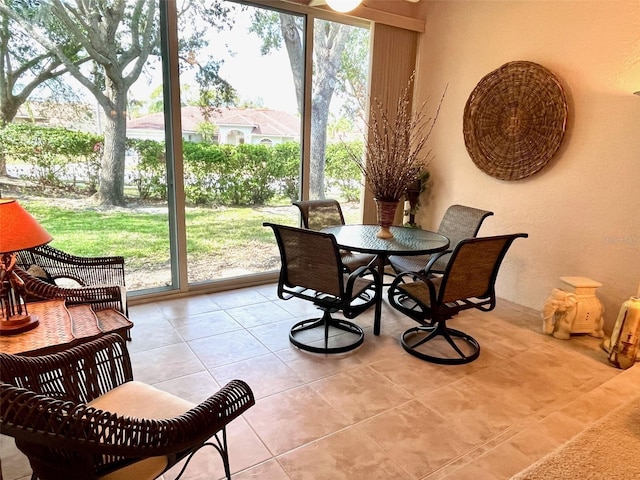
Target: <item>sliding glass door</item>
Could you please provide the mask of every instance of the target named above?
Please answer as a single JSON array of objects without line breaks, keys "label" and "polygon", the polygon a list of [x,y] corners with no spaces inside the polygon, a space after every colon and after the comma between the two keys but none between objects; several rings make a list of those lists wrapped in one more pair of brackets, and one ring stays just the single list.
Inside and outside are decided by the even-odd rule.
[{"label": "sliding glass door", "polygon": [[358,221],[359,173],[347,156],[360,148],[363,136],[360,120],[367,90],[368,29],[334,22],[336,16],[316,17],[313,10],[278,2],[279,11],[268,1],[259,6],[221,0],[176,2],[152,0],[85,2],[78,9],[68,2],[0,2],[0,48],[4,64],[0,127],[0,196],[17,198],[55,237],[51,245],[74,255],[120,255],[125,258],[127,288],[133,295],[172,290],[186,291],[193,285],[276,271],[279,260],[272,232],[261,225],[268,221],[298,226],[298,212],[290,203],[301,198],[336,198],[342,203],[349,221]]}]

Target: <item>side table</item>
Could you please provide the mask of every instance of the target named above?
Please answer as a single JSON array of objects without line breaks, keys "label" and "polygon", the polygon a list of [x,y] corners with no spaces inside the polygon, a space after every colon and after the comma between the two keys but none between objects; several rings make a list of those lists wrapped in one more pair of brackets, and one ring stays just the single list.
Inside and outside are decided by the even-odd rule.
[{"label": "side table", "polygon": [[117,333],[127,340],[130,330],[134,324],[124,315],[115,309],[108,309],[95,311],[90,305],[86,304],[67,306],[63,299],[55,299],[27,304],[28,312],[39,316],[40,323],[35,329],[15,335],[7,336],[0,336],[0,351],[7,353],[33,356],[58,352],[108,333]]}]

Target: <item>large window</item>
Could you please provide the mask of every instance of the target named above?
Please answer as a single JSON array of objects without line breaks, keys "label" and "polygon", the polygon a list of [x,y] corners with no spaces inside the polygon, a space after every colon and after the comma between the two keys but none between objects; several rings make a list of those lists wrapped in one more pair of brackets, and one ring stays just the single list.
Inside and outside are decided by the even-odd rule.
[{"label": "large window", "polygon": [[[124,255],[129,292],[142,293],[167,289],[189,290],[189,285],[255,275],[277,269],[278,257],[271,231],[261,226],[266,221],[298,225],[298,211],[290,206],[295,198],[339,198],[350,221],[357,221],[360,189],[357,171],[347,158],[345,148],[358,149],[363,137],[360,121],[367,89],[369,30],[311,16],[303,9],[284,11],[227,1],[197,2],[169,2],[134,0],[127,2],[94,2],[83,12],[64,2],[3,2],[0,6],[0,19],[5,23],[2,58],[6,59],[4,84],[11,95],[1,95],[0,160],[0,194],[15,197],[53,234],[53,246],[78,255]],[[12,77],[28,61],[37,66]]]}]

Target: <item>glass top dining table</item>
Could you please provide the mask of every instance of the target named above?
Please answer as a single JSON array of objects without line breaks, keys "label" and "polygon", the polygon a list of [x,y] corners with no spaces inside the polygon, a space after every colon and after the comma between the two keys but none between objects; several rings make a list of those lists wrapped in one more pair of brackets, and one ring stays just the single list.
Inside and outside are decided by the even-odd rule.
[{"label": "glass top dining table", "polygon": [[377,225],[348,224],[323,228],[323,232],[333,234],[339,247],[347,250],[364,253],[368,253],[376,255],[374,263],[379,274],[379,297],[375,302],[374,335],[380,335],[382,300],[382,291],[384,271],[389,255],[401,255],[405,256],[431,254],[446,250],[449,245],[449,238],[438,233],[417,228],[412,228],[397,226],[389,227],[394,238],[384,239],[378,238],[376,235],[381,228]]}]

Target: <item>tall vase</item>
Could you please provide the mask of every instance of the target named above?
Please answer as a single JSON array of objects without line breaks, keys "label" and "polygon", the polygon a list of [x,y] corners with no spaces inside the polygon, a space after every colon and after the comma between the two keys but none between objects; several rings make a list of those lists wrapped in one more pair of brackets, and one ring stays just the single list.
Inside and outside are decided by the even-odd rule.
[{"label": "tall vase", "polygon": [[622,369],[626,369],[633,365],[639,358],[640,326],[640,297],[636,296],[632,296],[622,304],[619,314],[610,339],[604,339],[603,348],[609,353],[608,360],[615,366]]},{"label": "tall vase", "polygon": [[378,224],[380,225],[380,229],[376,236],[383,239],[393,238],[393,235],[390,230],[390,226],[393,224],[398,203],[398,200],[392,201],[387,201],[375,199],[377,210],[377,214]]}]

